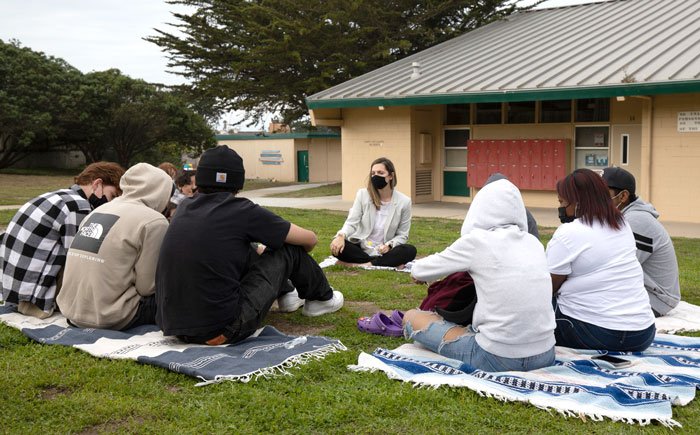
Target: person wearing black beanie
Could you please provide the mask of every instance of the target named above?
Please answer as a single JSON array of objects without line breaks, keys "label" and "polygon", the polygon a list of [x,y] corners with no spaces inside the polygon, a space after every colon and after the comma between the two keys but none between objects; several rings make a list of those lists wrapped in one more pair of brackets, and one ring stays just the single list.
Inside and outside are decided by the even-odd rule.
[{"label": "person wearing black beanie", "polygon": [[[244,187],[245,171],[242,158],[228,146],[218,146],[204,152],[197,168],[198,195],[179,206],[163,241],[156,274],[157,323],[166,335],[175,335],[184,341],[212,345],[240,342],[260,327],[273,302],[277,301],[280,311],[291,312],[303,306],[302,315],[315,316],[335,312],[343,306],[343,294],[331,287],[321,268],[309,254],[318,241],[315,233],[287,221],[270,211],[236,195]],[[267,247],[260,255],[251,247],[251,243],[261,243]]]}]

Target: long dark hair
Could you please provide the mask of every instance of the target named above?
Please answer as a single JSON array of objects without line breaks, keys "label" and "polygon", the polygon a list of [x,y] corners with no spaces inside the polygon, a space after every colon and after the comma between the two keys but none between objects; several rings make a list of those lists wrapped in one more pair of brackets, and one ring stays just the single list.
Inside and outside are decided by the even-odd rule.
[{"label": "long dark hair", "polygon": [[598,174],[589,169],[582,168],[575,170],[563,179],[558,181],[556,188],[559,196],[570,204],[576,204],[576,217],[589,226],[596,221],[602,225],[617,230],[621,229],[624,223],[624,219],[621,213],[613,204],[606,184]]},{"label": "long dark hair", "polygon": [[388,173],[393,177],[389,185],[392,190],[393,190],[397,182],[397,178],[394,165],[389,159],[384,157],[381,157],[376,159],[372,162],[370,167],[370,171],[367,183],[367,189],[374,204],[377,210],[379,210],[381,206],[381,201],[379,193],[377,189],[373,185],[371,181],[371,177],[372,167],[377,164],[383,164]]}]

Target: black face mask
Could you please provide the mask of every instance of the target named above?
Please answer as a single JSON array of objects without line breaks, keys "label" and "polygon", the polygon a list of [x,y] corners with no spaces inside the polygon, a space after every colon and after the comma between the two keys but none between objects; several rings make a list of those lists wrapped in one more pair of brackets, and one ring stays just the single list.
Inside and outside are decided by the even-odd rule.
[{"label": "black face mask", "polygon": [[88,199],[89,202],[93,210],[102,205],[107,203],[109,201],[108,200],[105,194],[101,197],[97,197],[93,192]]},{"label": "black face mask", "polygon": [[575,220],[575,216],[568,216],[566,213],[566,207],[559,207],[558,209],[558,213],[559,219],[561,223],[569,223],[574,221]]},{"label": "black face mask", "polygon": [[378,176],[380,175],[375,175],[371,177],[371,182],[373,186],[377,189],[381,189],[385,187],[388,184],[385,178],[386,177]]}]

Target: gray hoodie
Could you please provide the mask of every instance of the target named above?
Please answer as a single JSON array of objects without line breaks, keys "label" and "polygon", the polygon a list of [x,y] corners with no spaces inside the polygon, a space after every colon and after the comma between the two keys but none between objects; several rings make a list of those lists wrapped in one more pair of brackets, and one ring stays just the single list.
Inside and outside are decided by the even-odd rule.
[{"label": "gray hoodie", "polygon": [[134,317],[142,298],[155,293],[155,271],[162,240],[168,226],[168,221],[163,215],[172,191],[172,179],[163,171],[144,162],[130,167],[121,178],[120,185],[123,195],[96,209],[84,219],[67,255],[62,288],[57,299],[61,312],[77,326],[112,329],[123,329]]},{"label": "gray hoodie", "polygon": [[554,333],[555,323],[552,305],[552,285],[543,245],[527,231],[526,212],[519,190],[509,180],[502,179],[485,185],[474,198],[463,223],[461,237],[443,251],[416,261],[412,269],[412,276],[423,281],[433,281],[459,271],[468,271],[474,280],[477,294],[477,303],[474,311],[472,327],[476,330],[476,341],[484,350],[499,356],[509,358],[522,358],[540,354],[551,349],[555,342]]},{"label": "gray hoodie", "polygon": [[680,290],[678,265],[674,247],[670,236],[658,220],[659,214],[652,205],[644,202],[638,198],[621,211],[633,231],[637,248],[637,257],[642,267],[644,274],[644,283],[649,296],[652,309],[662,316],[675,307],[680,302]]}]

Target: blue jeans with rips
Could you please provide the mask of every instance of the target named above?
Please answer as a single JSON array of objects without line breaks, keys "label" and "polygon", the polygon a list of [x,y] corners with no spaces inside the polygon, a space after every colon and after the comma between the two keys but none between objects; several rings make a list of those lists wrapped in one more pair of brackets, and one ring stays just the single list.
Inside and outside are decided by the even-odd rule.
[{"label": "blue jeans with rips", "polygon": [[444,336],[452,328],[460,325],[441,320],[429,324],[425,329],[414,331],[409,321],[404,328],[404,334],[408,339],[412,339],[433,351],[445,357],[459,360],[481,370],[491,372],[514,371],[527,371],[549,366],[555,362],[555,351],[554,347],[543,353],[522,358],[508,358],[499,356],[489,352],[480,347],[476,341],[476,334],[470,325],[466,327],[468,332],[452,341],[445,341]]},{"label": "blue jeans with rips", "polygon": [[654,324],[645,329],[637,331],[625,331],[608,329],[585,322],[563,314],[555,302],[555,318],[557,326],[555,332],[556,345],[580,349],[589,349],[628,352],[639,352],[647,349],[654,339],[656,330]]}]

